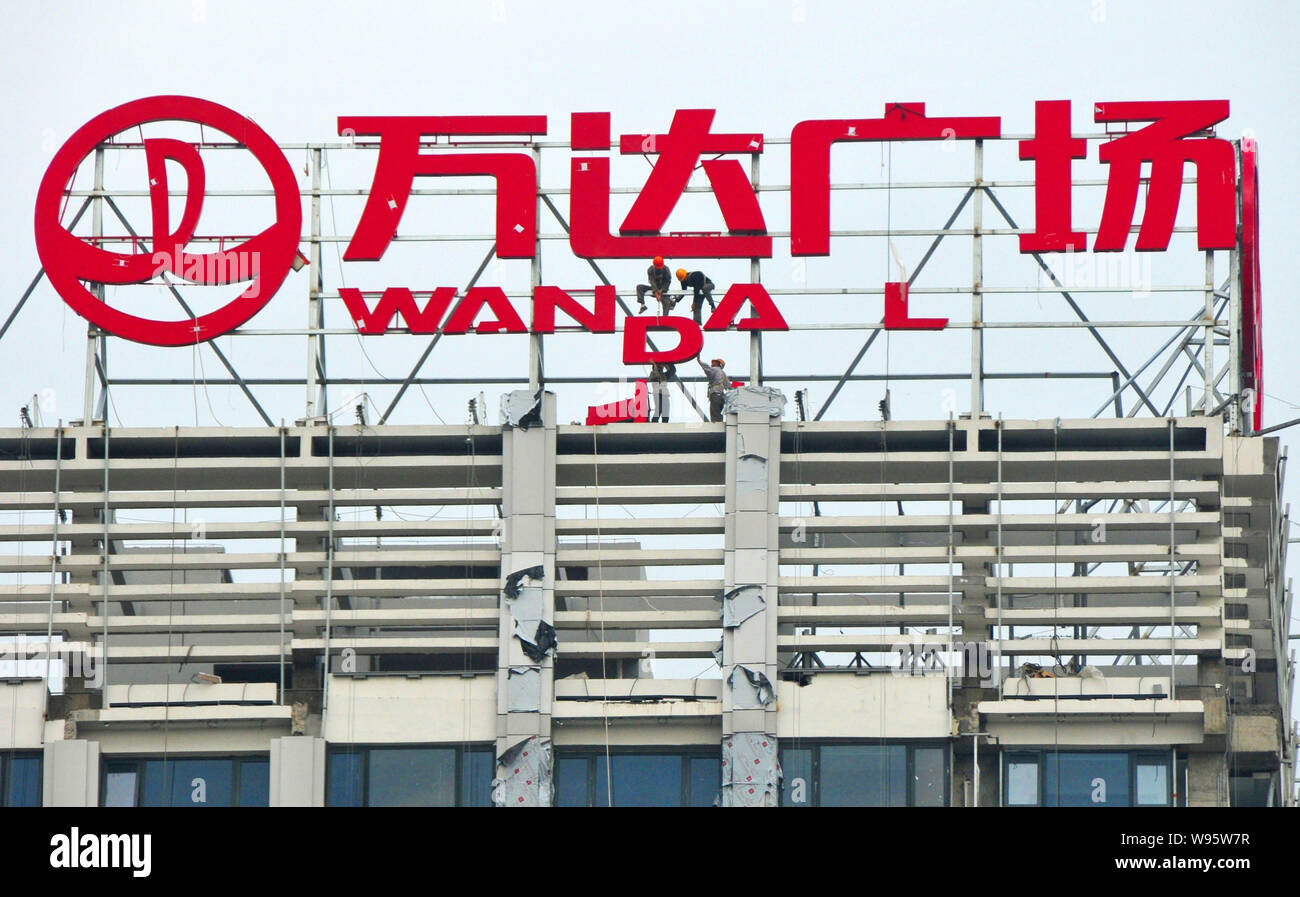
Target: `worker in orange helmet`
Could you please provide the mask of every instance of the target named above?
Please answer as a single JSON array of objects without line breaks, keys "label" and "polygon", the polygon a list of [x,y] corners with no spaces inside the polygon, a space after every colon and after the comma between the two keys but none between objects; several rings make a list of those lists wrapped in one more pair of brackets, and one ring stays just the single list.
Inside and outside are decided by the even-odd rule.
[{"label": "worker in orange helmet", "polygon": [[707,299],[711,309],[716,311],[716,304],[711,296],[715,284],[701,271],[688,272],[683,268],[678,268],[675,274],[683,290],[694,289],[693,304],[693,318],[696,324],[701,323],[703,301]]},{"label": "worker in orange helmet", "polygon": [[[647,271],[648,284],[639,284],[636,289],[637,300],[639,305],[638,313],[644,314],[647,309],[645,298],[646,292],[653,292],[656,299],[664,306],[668,291],[671,285],[671,275],[662,257],[656,255]],[[669,309],[665,308],[663,313],[666,314]]]}]

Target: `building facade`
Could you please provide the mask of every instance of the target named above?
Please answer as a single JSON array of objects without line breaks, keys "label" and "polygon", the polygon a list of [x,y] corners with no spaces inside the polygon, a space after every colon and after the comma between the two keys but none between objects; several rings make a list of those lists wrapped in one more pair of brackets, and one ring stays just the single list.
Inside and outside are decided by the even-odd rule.
[{"label": "building facade", "polygon": [[796,421],[777,390],[746,386],[729,393],[724,424],[558,425],[551,393],[507,394],[500,426],[305,426],[247,429],[106,429],[103,425],[0,431],[0,506],[14,522],[1,526],[0,630],[10,654],[0,689],[0,791],[7,805],[922,805],[1292,805],[1295,793],[1286,511],[1280,500],[1284,463],[1275,438],[1226,436],[1220,417],[1096,420]]}]

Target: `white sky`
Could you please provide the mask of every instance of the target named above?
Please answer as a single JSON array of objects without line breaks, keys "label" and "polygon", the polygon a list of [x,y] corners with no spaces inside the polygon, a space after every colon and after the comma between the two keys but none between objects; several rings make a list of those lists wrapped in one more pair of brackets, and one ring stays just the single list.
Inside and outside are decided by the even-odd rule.
[{"label": "white sky", "polygon": [[[39,266],[32,237],[33,198],[54,150],[89,117],[128,100],[163,93],[190,94],[219,102],[251,117],[280,142],[336,141],[335,118],[347,114],[546,113],[552,139],[565,139],[571,111],[612,111],[615,133],[664,131],[675,108],[717,108],[716,131],[758,131],[782,139],[800,119],[879,116],[886,101],[923,101],[931,115],[1001,115],[1004,134],[1031,131],[1035,99],[1072,99],[1075,130],[1092,131],[1090,104],[1107,100],[1229,99],[1233,109],[1219,136],[1255,132],[1261,149],[1266,425],[1300,415],[1300,357],[1290,348],[1298,317],[1288,292],[1300,276],[1291,199],[1300,193],[1297,53],[1300,19],[1289,2],[1131,2],[1107,0],[861,4],[799,0],[723,3],[466,2],[462,3],[28,3],[0,2],[0,56],[5,67],[3,153],[0,157],[0,321],[9,312]],[[0,425],[17,425],[19,406],[42,394],[45,422],[80,417],[85,325],[43,283],[1,345]],[[257,423],[239,394],[215,388],[204,396],[187,389],[114,391],[113,424]],[[367,287],[461,285],[473,271],[484,248],[438,248],[426,257],[395,249],[382,267],[344,266],[347,284]],[[987,369],[1004,372],[1055,363],[1063,369],[1108,371],[1113,367],[1082,334],[1066,349],[1041,332],[990,336]],[[1094,380],[1087,385],[990,386],[986,410],[1009,417],[1087,417],[1110,391]],[[768,372],[842,372],[863,335],[803,333],[769,344]],[[470,364],[489,377],[524,372],[520,342],[463,339],[440,346],[423,373],[445,377]],[[424,343],[420,338],[391,337],[365,343],[371,359],[362,359],[351,336],[331,341],[332,372],[405,374]],[[114,341],[109,352],[113,376],[217,374],[215,359],[185,350],[138,350]],[[890,370],[964,369],[970,331],[894,338]],[[301,344],[263,338],[221,343],[245,375],[296,376],[306,368]],[[880,241],[860,257],[848,248],[808,267],[810,284],[878,287],[890,271]],[[838,158],[835,180],[933,177],[925,151],[894,148],[888,173],[874,145]],[[619,377],[617,339],[550,345],[548,372]],[[942,416],[943,388],[954,388],[959,412],[968,408],[965,383],[894,386],[894,414],[905,419]],[[1081,302],[1093,319],[1188,316],[1187,301],[1168,306],[1086,296]],[[301,326],[305,319],[306,272],[294,276],[253,326]],[[888,211],[895,226],[936,227],[947,217],[951,201],[895,197]],[[880,299],[826,304],[823,317],[792,298],[783,304],[792,320],[877,320]],[[918,286],[970,283],[969,241],[941,252]],[[548,244],[545,281],[589,289],[596,280],[561,244]],[[1034,284],[1033,262],[989,250],[987,280]],[[874,417],[879,384],[848,387],[832,417]],[[883,227],[882,206],[837,199],[835,226]],[[428,398],[441,419],[459,424],[471,390],[429,388]],[[335,184],[366,188],[373,157],[330,159]],[[592,387],[560,387],[562,419],[580,418],[585,405],[612,397]],[[302,390],[256,390],[275,418],[301,416]],[[988,163],[993,177],[1026,179],[1033,175],[1008,142]],[[988,315],[1070,318],[1047,294],[1012,310],[1000,305]],[[969,299],[916,301],[916,313],[969,318]],[[748,370],[744,338],[728,335],[705,347],[727,354],[736,375]],[[625,292],[642,278],[644,261],[602,264]],[[780,239],[764,282],[791,285],[789,251]],[[1115,335],[1131,367],[1146,359],[1140,348],[1163,335]],[[543,164],[543,186],[567,187],[567,161],[558,153]],[[429,421],[428,405],[412,392],[394,420]],[[1185,253],[1168,282],[1196,283],[1199,256]],[[781,151],[773,146],[763,181],[789,182]],[[763,198],[772,229],[785,229],[783,194]],[[1075,176],[1104,177],[1093,144]],[[1077,195],[1076,225],[1095,226],[1097,210]],[[714,266],[719,282],[746,279],[740,263]],[[1032,218],[1030,196],[1003,197],[1024,222]],[[926,242],[898,240],[906,264],[915,265]],[[860,370],[880,374],[887,362],[879,342]],[[326,250],[326,286],[337,289],[339,269],[331,247]],[[488,232],[491,214],[470,213],[465,231]],[[349,234],[359,208],[339,203],[340,229]],[[407,214],[439,219],[416,197]],[[827,383],[811,385],[814,407],[826,397]],[[506,265],[501,282],[517,284],[520,268]],[[346,326],[335,304],[331,323]],[[382,407],[389,394],[371,390]]]}]

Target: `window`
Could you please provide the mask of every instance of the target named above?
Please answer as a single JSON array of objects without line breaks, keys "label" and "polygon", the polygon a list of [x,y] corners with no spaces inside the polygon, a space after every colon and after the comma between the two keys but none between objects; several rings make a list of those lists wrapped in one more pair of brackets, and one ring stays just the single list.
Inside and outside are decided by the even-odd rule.
[{"label": "window", "polygon": [[941,744],[875,743],[823,743],[782,749],[781,760],[784,774],[781,795],[781,806],[946,806],[948,791],[948,748]]},{"label": "window", "polygon": [[196,807],[269,806],[269,760],[262,756],[220,757],[170,756],[166,758],[151,757],[113,758],[105,761],[101,792],[101,805],[109,807]]},{"label": "window", "polygon": [[1171,802],[1170,758],[1167,754],[1112,751],[1008,751],[1003,754],[1003,802],[1009,806],[1169,806]]},{"label": "window", "polygon": [[330,749],[327,767],[326,803],[330,806],[423,806],[491,806],[491,783],[495,770],[494,750],[488,747],[426,746],[338,747]]},{"label": "window", "polygon": [[721,788],[720,753],[713,751],[708,753],[634,752],[611,753],[607,767],[605,753],[565,753],[557,756],[555,771],[555,805],[561,806],[663,807],[712,806]]},{"label": "window", "polygon": [[0,755],[0,807],[40,807],[42,803],[42,752],[25,752],[11,751]]},{"label": "window", "polygon": [[1039,802],[1039,765],[1037,755],[1017,755],[1007,756],[1005,773],[1006,793],[1005,803],[1010,806],[1037,806]]}]

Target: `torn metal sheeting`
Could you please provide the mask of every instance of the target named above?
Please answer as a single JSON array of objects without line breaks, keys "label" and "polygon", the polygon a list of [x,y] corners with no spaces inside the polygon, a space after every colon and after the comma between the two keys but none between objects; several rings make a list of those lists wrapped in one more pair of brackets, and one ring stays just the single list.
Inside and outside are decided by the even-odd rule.
[{"label": "torn metal sheeting", "polygon": [[541,581],[545,578],[544,566],[537,565],[512,572],[507,576],[503,591],[507,599],[513,599],[518,596],[522,581],[526,578]]},{"label": "torn metal sheeting", "polygon": [[724,658],[724,646],[722,642],[719,642],[718,646],[711,652],[714,659],[719,668],[723,668]]},{"label": "torn metal sheeting", "polygon": [[766,492],[768,487],[768,473],[767,458],[751,453],[740,454],[737,460],[736,471],[736,487],[739,493]]},{"label": "torn metal sheeting", "polygon": [[532,661],[541,662],[557,643],[556,632],[552,625],[544,620],[544,590],[540,584],[544,579],[544,569],[541,564],[516,571],[508,575],[502,591],[514,623],[513,635],[520,640],[525,653]]},{"label": "torn metal sheeting", "polygon": [[532,392],[523,390],[515,390],[504,394],[501,399],[501,411],[504,425],[526,431],[532,426],[542,424],[542,403],[543,391]]},{"label": "torn metal sheeting", "polygon": [[741,710],[750,709],[762,709],[775,701],[775,693],[770,680],[762,673],[737,664],[726,679],[733,692],[732,708]]},{"label": "torn metal sheeting", "polygon": [[548,807],[552,805],[553,753],[550,739],[537,736],[531,736],[504,751],[497,761],[496,777],[492,780],[492,800],[494,806]]},{"label": "torn metal sheeting", "polygon": [[736,628],[742,623],[765,609],[766,603],[762,585],[740,585],[722,595],[722,624],[724,628]]},{"label": "torn metal sheeting", "polygon": [[721,754],[722,791],[721,802],[723,806],[776,806],[783,773],[779,759],[777,738],[767,734],[742,732],[723,738]]},{"label": "torn metal sheeting", "polygon": [[511,667],[508,672],[507,693],[507,712],[541,712],[541,669],[537,667]]},{"label": "torn metal sheeting", "polygon": [[756,412],[765,413],[772,417],[783,417],[786,400],[784,394],[773,388],[748,385],[726,391],[723,409],[724,413]]},{"label": "torn metal sheeting", "polygon": [[556,631],[553,626],[543,621],[538,624],[534,637],[530,640],[520,637],[521,644],[526,655],[531,659],[538,662],[544,660],[548,653],[553,652],[558,642]]}]

